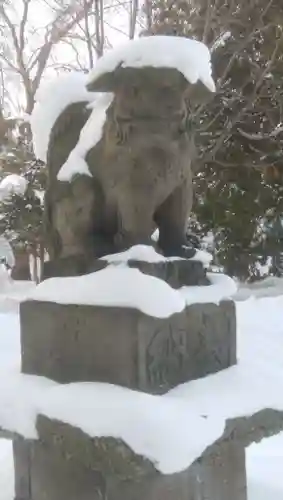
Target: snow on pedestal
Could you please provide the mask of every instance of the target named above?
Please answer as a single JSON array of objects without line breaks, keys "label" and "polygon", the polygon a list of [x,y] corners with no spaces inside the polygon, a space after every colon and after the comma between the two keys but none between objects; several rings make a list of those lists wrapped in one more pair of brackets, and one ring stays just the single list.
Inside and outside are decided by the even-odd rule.
[{"label": "snow on pedestal", "polygon": [[[234,279],[219,273],[207,273],[211,286],[184,286],[179,290],[175,290],[159,278],[142,273],[137,269],[127,267],[128,261],[143,262],[154,264],[172,262],[185,261],[185,259],[171,258],[166,258],[155,251],[153,247],[137,245],[124,252],[103,257],[101,260],[107,261],[110,265],[106,268],[84,276],[60,278],[51,278],[39,284],[31,295],[29,299],[64,304],[79,304],[109,307],[127,307],[139,310],[148,315],[160,318],[165,318],[183,310],[186,306],[196,303],[217,303],[234,295],[238,289]],[[207,252],[197,251],[196,255],[187,261],[199,261],[207,265],[212,258]]]},{"label": "snow on pedestal", "polygon": [[185,308],[185,302],[181,295],[177,293],[166,283],[154,277],[145,275],[138,270],[121,267],[111,266],[107,268],[81,277],[51,278],[41,283],[34,291],[29,298],[38,301],[54,302],[60,304],[69,304],[92,305],[107,307],[118,307],[123,308],[127,307],[137,309],[148,315],[161,318],[165,318],[170,316],[175,313],[180,312]]},{"label": "snow on pedestal", "polygon": [[[146,245],[136,245],[123,252],[109,255],[102,257],[101,260],[105,260],[109,263],[116,263],[127,262],[131,260],[136,261],[145,261],[151,263],[168,262],[178,260],[185,260],[184,258],[178,257],[165,257],[161,254],[156,252],[156,251],[153,247]],[[201,262],[206,266],[208,266],[212,260],[212,255],[205,251],[201,250],[196,250],[196,254],[191,258],[186,260],[194,261],[195,260]]]}]

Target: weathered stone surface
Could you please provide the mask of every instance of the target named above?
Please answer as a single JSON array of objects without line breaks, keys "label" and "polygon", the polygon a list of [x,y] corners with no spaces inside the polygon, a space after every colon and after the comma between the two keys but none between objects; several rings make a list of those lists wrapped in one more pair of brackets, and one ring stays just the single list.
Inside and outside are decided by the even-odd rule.
[{"label": "weathered stone surface", "polygon": [[153,393],[162,393],[180,383],[201,377],[228,367],[236,363],[236,330],[235,307],[233,301],[224,301],[218,305],[214,304],[195,304],[190,306],[180,314],[176,314],[167,319],[163,319],[147,316],[137,310],[109,307],[66,305],[44,302],[27,301],[21,304],[21,316],[22,372],[45,376],[62,383],[76,381],[98,381],[112,383]]},{"label": "weathered stone surface", "polygon": [[[195,158],[194,137],[188,125],[189,113],[187,102],[187,93],[190,86],[181,73],[173,68],[143,68],[130,69],[131,78],[122,78],[123,82],[117,86],[117,75],[115,70],[112,80],[115,88],[113,100],[106,111],[106,119],[100,141],[89,150],[85,158],[92,176],[77,174],[70,183],[59,181],[56,176],[76,144],[79,135],[89,115],[85,102],[73,103],[65,108],[55,122],[50,135],[47,159],[48,181],[45,200],[45,222],[49,253],[52,260],[72,255],[84,254],[86,261],[93,259],[91,253],[97,257],[126,249],[135,244],[150,244],[153,230],[159,228],[159,247],[166,255],[193,256],[194,250],[186,238],[187,221],[191,210],[193,198],[192,175],[192,163]],[[111,250],[104,251],[110,242]]]},{"label": "weathered stone surface", "polygon": [[113,477],[120,481],[132,481],[136,482],[148,477],[155,476],[157,471],[152,463],[143,457],[136,454],[121,440],[115,439],[110,437],[98,438],[92,438],[79,429],[59,421],[50,419],[42,415],[38,415],[37,420],[37,428],[40,440],[48,446],[58,449],[64,459],[74,459],[83,466],[94,470],[98,470],[106,477]]},{"label": "weathered stone surface", "polygon": [[246,485],[244,448],[252,443],[273,435],[282,430],[283,426],[282,412],[266,409],[248,417],[236,418],[229,421],[221,438],[206,449],[204,453],[187,471],[167,476],[160,475],[154,465],[149,461],[133,453],[124,442],[111,438],[91,438],[79,429],[41,415],[37,418],[37,426],[39,441],[26,441],[18,436],[14,440],[15,482],[16,500],[78,500],[76,499],[93,500],[108,500],[177,500],[246,500]]},{"label": "weathered stone surface", "polygon": [[[246,487],[245,460],[244,448],[234,441],[225,442],[218,445],[196,462],[187,471],[167,476],[160,475],[149,461],[135,455],[121,442],[113,439],[111,443],[104,439],[91,439],[83,433],[64,424],[40,416],[37,424],[40,440],[29,445],[30,483],[30,497],[20,497],[26,500],[161,500],[228,500],[247,500]],[[19,455],[18,462],[24,459],[24,455]]]},{"label": "weathered stone surface", "polygon": [[136,68],[126,67],[120,65],[111,72],[105,72],[98,77],[95,81],[88,83],[87,87],[89,91],[102,92],[116,92],[123,86],[135,86],[140,86],[143,81],[144,84],[161,85],[162,80],[164,82],[168,81],[173,86],[179,88],[179,87],[188,88],[189,86],[184,77],[179,71],[174,68],[162,67],[156,68],[148,67]]},{"label": "weathered stone surface", "polygon": [[0,427],[0,439],[5,439],[9,440],[14,438],[15,437],[16,437],[15,433],[13,433],[4,429]]},{"label": "weathered stone surface", "polygon": [[31,487],[31,481],[32,465],[31,461],[32,447],[32,442],[25,439],[21,437],[15,437],[13,444],[14,465],[15,473],[15,500],[31,500],[32,496]]},{"label": "weathered stone surface", "polygon": [[225,430],[221,440],[235,440],[242,445],[246,447],[265,438],[271,437],[283,431],[283,412],[268,408],[257,412],[253,415],[240,417],[227,421]]},{"label": "weathered stone surface", "polygon": [[106,500],[105,492],[106,488],[105,481],[101,473],[83,465],[69,457],[63,458],[59,450],[48,446],[39,442],[34,442],[31,446],[31,454],[32,458],[31,465],[31,496],[28,500]]},{"label": "weathered stone surface", "polygon": [[93,265],[86,259],[84,255],[74,255],[69,257],[61,258],[56,260],[48,261],[44,263],[43,274],[43,280],[53,277],[81,276],[93,271],[97,271],[106,267],[107,267],[107,262],[97,259],[94,260]]},{"label": "weathered stone surface", "polygon": [[137,268],[145,274],[157,277],[165,281],[172,287],[177,289],[183,286],[198,286],[209,285],[210,283],[206,275],[206,270],[201,262],[195,260],[181,259],[183,260],[178,260],[154,263],[130,260],[128,263],[129,267]]}]

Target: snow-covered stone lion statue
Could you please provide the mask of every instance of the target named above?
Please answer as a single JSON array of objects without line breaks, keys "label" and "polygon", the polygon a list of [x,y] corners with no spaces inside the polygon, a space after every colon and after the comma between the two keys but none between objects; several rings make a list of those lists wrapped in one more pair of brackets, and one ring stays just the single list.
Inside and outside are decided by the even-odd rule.
[{"label": "snow-covered stone lion statue", "polygon": [[[189,115],[187,103],[192,99],[196,89],[209,92],[214,90],[214,84],[211,76],[210,55],[206,46],[198,42],[177,37],[157,36],[130,41],[126,46],[110,51],[102,58],[87,79],[86,85],[75,83],[82,92],[74,96],[74,86],[70,89],[66,86],[49,137],[46,157],[49,179],[46,197],[46,224],[51,259],[67,258],[80,255],[89,260],[126,249],[136,244],[152,244],[151,236],[157,227],[159,231],[158,248],[164,255],[190,257],[194,254],[194,248],[186,242],[186,228],[193,201],[192,178],[192,164],[195,155],[193,135],[188,126]],[[72,96],[68,102],[68,91]]]}]

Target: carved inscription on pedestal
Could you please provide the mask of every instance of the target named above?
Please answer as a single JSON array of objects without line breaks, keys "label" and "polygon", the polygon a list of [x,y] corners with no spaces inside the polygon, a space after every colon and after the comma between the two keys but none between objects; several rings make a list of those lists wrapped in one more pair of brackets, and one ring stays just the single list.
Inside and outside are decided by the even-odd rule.
[{"label": "carved inscription on pedestal", "polygon": [[148,390],[151,392],[162,392],[167,390],[180,382],[185,373],[188,362],[187,333],[184,327],[169,323],[164,325],[163,321],[161,324],[157,325],[154,331],[151,335],[146,335],[147,339],[143,340],[140,345],[140,383],[143,390]]},{"label": "carved inscription on pedestal", "polygon": [[192,304],[182,313],[163,320],[143,317],[138,326],[138,345],[137,386],[142,390],[155,393],[163,393],[175,386],[187,381],[197,379],[235,364],[236,360],[236,334],[235,307],[233,301],[226,301],[218,305],[214,304]]},{"label": "carved inscription on pedestal", "polygon": [[161,328],[156,331],[149,344],[146,351],[146,367],[148,382],[151,385],[160,387],[170,385],[176,377],[178,373],[184,369],[186,357],[186,332],[183,330],[176,331],[170,324],[165,335]]}]

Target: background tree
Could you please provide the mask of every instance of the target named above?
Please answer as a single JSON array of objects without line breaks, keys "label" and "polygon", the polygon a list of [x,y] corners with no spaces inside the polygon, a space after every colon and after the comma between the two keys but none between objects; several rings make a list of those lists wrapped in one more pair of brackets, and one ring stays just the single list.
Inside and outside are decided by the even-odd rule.
[{"label": "background tree", "polygon": [[[15,251],[17,266],[21,260],[20,268],[24,265],[26,269],[16,270],[15,275],[19,273],[24,279],[29,279],[29,254],[34,257],[33,262],[37,262],[37,256],[42,261],[44,257],[43,230],[42,226],[43,214],[43,198],[45,186],[45,170],[42,163],[35,160],[28,136],[18,130],[16,124],[12,130],[8,128],[3,140],[4,146],[0,154],[0,234],[6,236],[13,246]],[[33,275],[37,277],[38,273],[34,268]],[[21,126],[21,122],[15,122]]]},{"label": "background tree", "polygon": [[[197,0],[189,2],[182,0],[158,0],[152,2],[150,30],[152,34],[168,33],[192,37],[207,43],[212,52],[212,61],[218,91],[210,102],[195,108],[192,113],[192,118],[199,142],[199,170],[195,181],[197,202],[195,208],[201,234],[213,230],[219,260],[229,274],[243,278],[258,276],[259,261],[265,262],[271,249],[266,243],[266,228],[262,226],[262,221],[279,218],[283,211],[282,169],[283,125],[282,113],[283,41],[282,31],[283,5],[279,0],[232,0],[228,2],[221,0]],[[278,240],[277,252],[281,250],[282,240]]]}]

